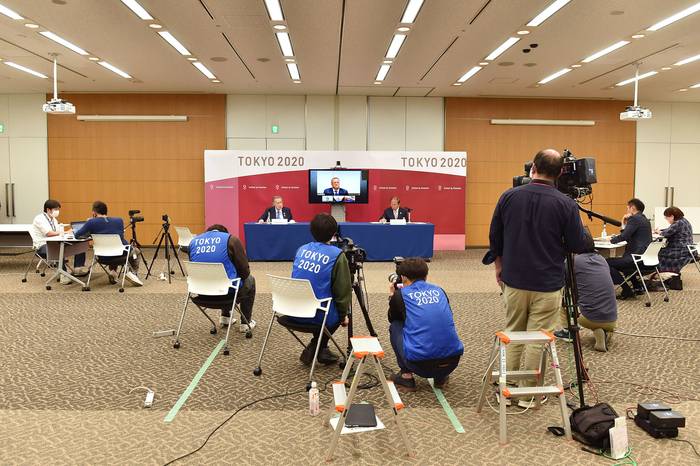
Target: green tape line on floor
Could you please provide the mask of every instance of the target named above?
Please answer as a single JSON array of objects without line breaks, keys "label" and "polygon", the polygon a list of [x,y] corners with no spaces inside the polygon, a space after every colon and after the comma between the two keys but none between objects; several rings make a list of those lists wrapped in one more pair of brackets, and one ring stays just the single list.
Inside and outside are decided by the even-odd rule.
[{"label": "green tape line on floor", "polygon": [[445,397],[441,389],[435,388],[433,379],[429,379],[429,382],[435,394],[438,401],[441,405],[451,423],[455,429],[459,433],[465,433],[465,431]]},{"label": "green tape line on floor", "polygon": [[207,370],[224,345],[226,340],[221,340],[204,363],[192,380],[189,385],[172,408],[165,417],[164,422],[167,423],[171,422],[192,393]]}]

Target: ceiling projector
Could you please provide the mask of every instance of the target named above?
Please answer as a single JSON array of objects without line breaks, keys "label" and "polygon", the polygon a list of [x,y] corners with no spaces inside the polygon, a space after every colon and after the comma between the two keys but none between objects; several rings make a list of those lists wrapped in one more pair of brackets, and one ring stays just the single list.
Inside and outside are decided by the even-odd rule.
[{"label": "ceiling projector", "polygon": [[649,109],[639,106],[630,106],[626,108],[626,111],[620,113],[620,120],[633,120],[652,119],[652,113]]},{"label": "ceiling projector", "polygon": [[76,110],[75,106],[71,103],[67,101],[60,99],[54,98],[49,101],[43,105],[43,112],[50,114],[75,114]]}]

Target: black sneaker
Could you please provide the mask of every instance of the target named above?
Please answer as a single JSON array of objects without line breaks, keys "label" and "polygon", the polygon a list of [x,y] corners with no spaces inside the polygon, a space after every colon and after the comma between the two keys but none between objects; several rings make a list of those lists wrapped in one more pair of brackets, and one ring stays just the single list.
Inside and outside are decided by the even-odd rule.
[{"label": "black sneaker", "polygon": [[556,331],[553,333],[556,338],[562,340],[562,341],[571,342],[573,341],[570,334],[568,329],[563,329]]},{"label": "black sneaker", "polygon": [[313,360],[314,350],[307,347],[302,352],[299,358],[300,361],[306,366],[311,366]]},{"label": "black sneaker", "polygon": [[392,378],[392,380],[399,391],[406,392],[414,392],[417,390],[416,385],[414,378],[407,379],[402,377],[400,373],[396,373]]},{"label": "black sneaker", "polygon": [[625,290],[623,290],[620,294],[616,296],[616,299],[621,300],[625,300],[635,298],[635,293],[631,291]]},{"label": "black sneaker", "polygon": [[[434,379],[434,387],[440,389],[442,389],[447,386],[447,385],[449,381],[449,376],[445,376],[444,378],[440,379]],[[415,382],[414,380],[414,384],[415,386]]]},{"label": "black sneaker", "polygon": [[317,359],[318,362],[324,365],[329,365],[337,363],[339,359],[337,355],[330,351],[331,350],[327,347],[320,349]]}]

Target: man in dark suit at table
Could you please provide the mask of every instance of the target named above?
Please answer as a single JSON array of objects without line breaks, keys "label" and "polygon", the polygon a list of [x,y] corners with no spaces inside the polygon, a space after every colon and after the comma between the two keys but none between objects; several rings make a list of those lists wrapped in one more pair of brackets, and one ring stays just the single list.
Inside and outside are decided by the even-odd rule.
[{"label": "man in dark suit at table", "polygon": [[400,208],[400,200],[397,196],[393,196],[390,202],[390,207],[386,209],[380,219],[381,223],[386,223],[393,219],[405,219],[407,222],[409,219],[409,210],[405,208]]},{"label": "man in dark suit at table", "polygon": [[285,219],[290,222],[293,222],[293,218],[291,210],[283,205],[283,200],[282,196],[277,195],[273,197],[273,203],[271,207],[265,210],[258,220],[258,223],[263,223],[269,221],[273,219]]},{"label": "man in dark suit at table", "polygon": [[337,177],[333,177],[331,180],[331,187],[325,189],[323,194],[326,196],[347,196],[349,192],[345,189],[340,187],[340,179]]}]

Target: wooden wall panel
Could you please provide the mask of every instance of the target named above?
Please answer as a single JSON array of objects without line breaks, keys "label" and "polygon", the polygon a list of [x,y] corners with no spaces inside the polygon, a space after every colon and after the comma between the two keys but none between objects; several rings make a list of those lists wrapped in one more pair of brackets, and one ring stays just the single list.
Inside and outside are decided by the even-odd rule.
[{"label": "wooden wall panel", "polygon": [[[512,186],[512,176],[523,174],[523,165],[541,149],[550,147],[561,151],[567,147],[578,157],[592,156],[597,160],[598,183],[593,186],[593,210],[618,219],[624,214],[627,200],[633,196],[636,141],[636,123],[619,121],[619,113],[629,103],[616,101],[505,99],[447,98],[445,104],[446,120],[445,151],[467,151],[466,226],[466,246],[483,246],[488,244],[488,229],[494,207],[501,193]],[[505,126],[491,125],[490,120],[495,118],[512,119],[559,119],[596,120],[593,127],[532,126]],[[590,222],[586,219],[594,235],[598,235],[602,227],[599,221]],[[608,227],[609,234],[617,230],[613,227]]]},{"label": "wooden wall panel", "polygon": [[[48,117],[49,195],[62,203],[62,218],[64,222],[84,219],[90,214],[92,201],[100,199],[108,204],[109,214],[128,219],[128,209],[139,209],[146,220],[137,227],[138,239],[143,244],[151,244],[161,228],[161,216],[167,212],[175,226],[188,226],[194,233],[204,230],[204,190],[203,155],[205,149],[226,149],[225,125],[226,95],[75,94],[61,96],[76,105],[78,114],[188,115],[188,122],[80,122],[74,116],[58,115]],[[178,240],[173,229],[173,239]]]}]

